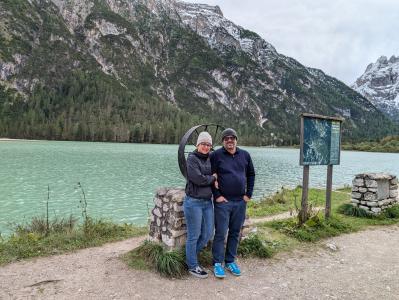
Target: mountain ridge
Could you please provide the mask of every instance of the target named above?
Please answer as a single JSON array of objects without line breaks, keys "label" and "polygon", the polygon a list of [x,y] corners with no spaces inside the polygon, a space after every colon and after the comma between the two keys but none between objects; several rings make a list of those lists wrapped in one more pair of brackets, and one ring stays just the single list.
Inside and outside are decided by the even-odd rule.
[{"label": "mountain ridge", "polygon": [[[342,116],[347,119],[344,125],[344,139],[377,139],[398,129],[368,101],[341,82],[319,70],[305,67],[295,60],[278,53],[273,46],[255,33],[236,25],[224,17],[219,7],[186,3],[172,0],[130,1],[103,0],[88,1],[76,0],[29,1],[1,2],[0,40],[7,47],[0,47],[0,77],[3,97],[11,100],[4,101],[0,114],[5,116],[0,124],[0,134],[18,137],[175,143],[188,126],[204,122],[215,122],[237,127],[248,144],[293,144],[299,141],[299,113],[306,112]],[[10,23],[18,24],[12,29]],[[19,105],[7,105],[13,102]]]},{"label": "mountain ridge", "polygon": [[363,74],[350,86],[368,99],[378,108],[399,124],[399,56],[392,55],[389,59],[385,56],[379,57],[375,63],[370,63]]}]

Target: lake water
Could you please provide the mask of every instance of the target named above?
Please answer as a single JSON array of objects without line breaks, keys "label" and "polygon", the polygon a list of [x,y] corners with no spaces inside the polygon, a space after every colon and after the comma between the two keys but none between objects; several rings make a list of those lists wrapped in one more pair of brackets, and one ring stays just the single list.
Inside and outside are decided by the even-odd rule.
[{"label": "lake water", "polygon": [[[66,142],[41,141],[0,141],[0,232],[7,232],[8,223],[27,221],[33,216],[44,215],[47,196],[48,184],[50,188],[49,212],[51,216],[81,215],[79,203],[83,191],[76,186],[79,181],[85,192],[88,205],[87,211],[90,216],[107,218],[119,222],[145,224],[148,216],[148,208],[152,208],[153,204],[152,200],[156,189],[163,186],[184,186],[185,181],[180,173],[177,162],[177,145],[124,144],[112,143]],[[283,186],[294,187],[302,183],[302,168],[299,164],[299,149],[243,147],[251,153],[256,171],[256,178],[254,198],[258,199],[264,195],[269,195]],[[366,172],[386,172],[399,175],[399,154],[374,153],[343,151],[341,155],[341,164],[334,167],[333,185],[336,187],[350,184],[355,174]],[[326,166],[311,166],[310,171],[310,187],[324,187],[326,180]]]}]

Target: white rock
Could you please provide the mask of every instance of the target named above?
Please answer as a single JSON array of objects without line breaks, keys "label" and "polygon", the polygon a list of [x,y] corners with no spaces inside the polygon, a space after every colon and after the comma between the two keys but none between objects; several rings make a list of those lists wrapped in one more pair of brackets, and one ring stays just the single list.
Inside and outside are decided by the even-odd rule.
[{"label": "white rock", "polygon": [[153,214],[159,217],[162,217],[162,213],[161,212],[158,208],[154,208],[152,211]]},{"label": "white rock", "polygon": [[398,190],[390,190],[389,196],[392,198],[394,198],[398,197]]},{"label": "white rock", "polygon": [[186,234],[187,231],[185,230],[171,230],[172,237],[178,237],[184,234]]},{"label": "white rock", "polygon": [[377,188],[378,186],[377,181],[373,180],[370,180],[366,179],[365,181],[365,185],[368,187]]},{"label": "white rock", "polygon": [[338,247],[333,243],[328,243],[324,245],[329,249],[333,251],[338,251]]},{"label": "white rock", "polygon": [[362,196],[362,194],[357,192],[352,192],[351,197],[352,195],[352,198],[356,199],[360,199]]},{"label": "white rock", "polygon": [[390,183],[392,185],[398,185],[398,178],[396,177],[392,179],[391,178]]},{"label": "white rock", "polygon": [[174,247],[175,245],[175,240],[174,238],[170,238],[168,235],[164,234],[162,234],[162,242],[169,247]]},{"label": "white rock", "polygon": [[368,191],[368,189],[364,187],[359,187],[359,189],[358,189],[360,193],[364,193]]},{"label": "white rock", "polygon": [[360,208],[364,210],[368,211],[371,209],[369,207],[361,205],[359,205],[359,209]]},{"label": "white rock", "polygon": [[352,182],[353,186],[364,186],[364,180],[361,178],[355,178]]},{"label": "white rock", "polygon": [[371,211],[375,213],[377,213],[381,212],[381,208],[376,207],[372,207],[374,208],[371,208]]},{"label": "white rock", "polygon": [[368,192],[364,194],[364,199],[368,201],[376,201],[377,199],[377,197],[375,193]]},{"label": "white rock", "polygon": [[377,192],[377,188],[368,188],[368,191],[371,192],[376,193]]},{"label": "white rock", "polygon": [[357,203],[356,204],[360,203],[360,201],[356,199],[351,199],[352,204],[353,203]]},{"label": "white rock", "polygon": [[178,203],[174,203],[173,206],[174,211],[177,212],[183,211],[183,206]]}]

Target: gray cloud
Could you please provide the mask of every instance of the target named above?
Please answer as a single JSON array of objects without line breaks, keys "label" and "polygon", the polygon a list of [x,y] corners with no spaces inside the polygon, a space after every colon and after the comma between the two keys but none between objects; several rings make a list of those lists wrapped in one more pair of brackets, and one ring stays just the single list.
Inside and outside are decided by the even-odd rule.
[{"label": "gray cloud", "polygon": [[399,0],[353,0],[349,1],[339,0],[303,0],[299,1],[289,0],[195,0],[186,0],[187,2],[204,3],[220,6],[226,18],[243,27],[256,32],[273,45],[280,53],[294,58],[306,66],[322,69],[326,73],[339,79],[348,84],[352,84],[364,71],[367,65],[382,55],[388,56],[399,55]]}]

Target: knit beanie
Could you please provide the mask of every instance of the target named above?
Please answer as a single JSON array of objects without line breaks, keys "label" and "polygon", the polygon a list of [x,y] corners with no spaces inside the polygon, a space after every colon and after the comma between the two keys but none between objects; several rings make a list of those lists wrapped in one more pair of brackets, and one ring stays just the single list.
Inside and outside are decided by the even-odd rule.
[{"label": "knit beanie", "polygon": [[197,146],[201,143],[208,143],[212,145],[212,139],[211,135],[207,132],[203,131],[205,132],[201,132],[198,137],[196,145]]},{"label": "knit beanie", "polygon": [[234,136],[237,140],[237,133],[234,129],[230,128],[225,129],[222,133],[221,136],[222,141],[223,141],[225,137],[230,136]]}]

